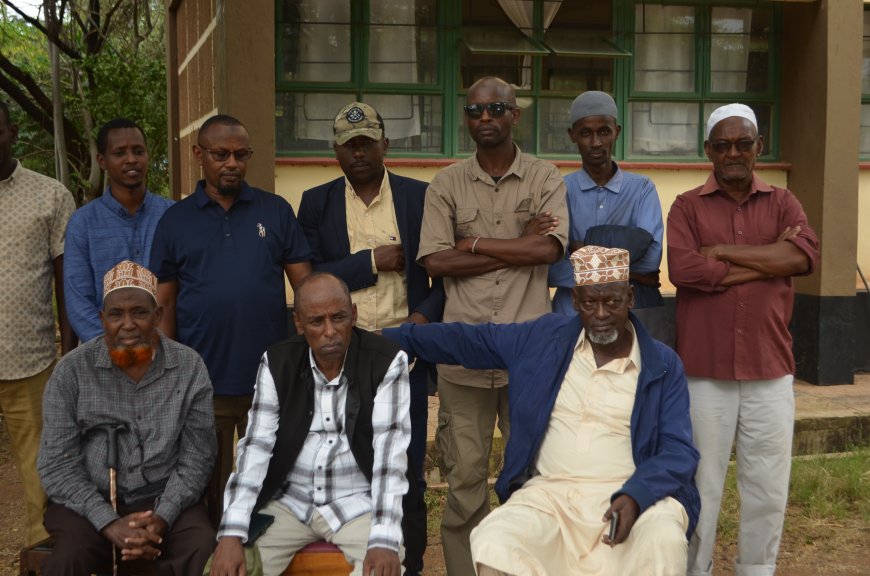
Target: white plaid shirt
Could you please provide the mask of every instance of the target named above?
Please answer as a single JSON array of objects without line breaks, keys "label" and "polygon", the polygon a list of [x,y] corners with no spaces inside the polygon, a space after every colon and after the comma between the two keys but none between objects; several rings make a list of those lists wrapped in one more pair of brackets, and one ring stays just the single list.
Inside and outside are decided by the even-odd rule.
[{"label": "white plaid shirt", "polygon": [[[368,547],[382,547],[397,551],[401,541],[402,497],[408,489],[405,473],[407,465],[406,452],[410,438],[410,389],[406,354],[400,351],[393,360],[375,396],[372,416],[374,459],[371,485],[356,462],[344,429],[347,383],[343,370],[334,380],[328,381],[316,365],[313,355],[309,350],[309,358],[314,378],[314,412],[309,433],[277,500],[291,511],[303,523],[309,523],[315,510],[325,518],[333,531],[361,515],[373,512]],[[254,396],[245,437],[239,441],[236,470],[228,482],[225,495],[225,509],[217,537],[236,536],[246,541],[250,517],[266,475],[276,438],[279,416],[278,396],[265,353],[260,364]]]}]

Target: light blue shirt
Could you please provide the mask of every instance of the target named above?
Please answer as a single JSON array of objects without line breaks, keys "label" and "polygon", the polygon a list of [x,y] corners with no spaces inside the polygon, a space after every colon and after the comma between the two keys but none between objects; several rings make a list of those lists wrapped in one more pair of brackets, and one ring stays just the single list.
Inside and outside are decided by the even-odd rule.
[{"label": "light blue shirt", "polygon": [[[662,255],[663,222],[660,201],[654,184],[648,177],[622,171],[614,161],[615,173],[605,186],[599,186],[583,168],[565,176],[569,217],[569,243],[577,241],[583,242],[589,228],[600,225],[620,225],[636,227],[648,231],[653,237],[653,241],[641,259],[631,263],[631,271],[642,274],[652,273],[659,269]],[[576,314],[572,304],[571,291],[574,286],[573,271],[568,258],[571,254],[567,251],[564,259],[551,266],[548,278],[549,286],[557,288],[553,303],[553,311],[567,314]]]},{"label": "light blue shirt", "polygon": [[68,222],[65,239],[64,260],[64,294],[68,318],[80,341],[85,342],[102,333],[103,328],[99,318],[99,311],[102,307],[103,287],[103,277],[108,270],[122,260],[131,260],[148,268],[155,229],[160,218],[173,201],[146,191],[144,201],[133,216],[111,195],[108,187],[101,196],[77,210]]}]

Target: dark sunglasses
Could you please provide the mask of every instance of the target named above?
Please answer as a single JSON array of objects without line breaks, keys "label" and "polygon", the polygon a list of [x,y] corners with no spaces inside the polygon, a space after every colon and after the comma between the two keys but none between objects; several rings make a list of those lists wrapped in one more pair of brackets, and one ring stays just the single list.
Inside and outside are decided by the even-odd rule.
[{"label": "dark sunglasses", "polygon": [[738,151],[743,153],[751,151],[757,140],[757,138],[752,139],[743,139],[732,142],[727,140],[718,140],[710,143],[711,148],[716,152],[721,154],[729,152],[732,146],[736,147]]},{"label": "dark sunglasses", "polygon": [[488,112],[491,117],[500,117],[504,115],[507,110],[512,110],[517,109],[515,105],[505,102],[493,102],[485,104],[468,104],[464,105],[464,112],[471,118],[477,119],[482,117],[484,109]]},{"label": "dark sunglasses", "polygon": [[202,149],[207,152],[214,162],[226,162],[231,154],[232,154],[237,162],[243,163],[249,160],[253,154],[253,149],[249,148],[230,151],[222,149],[211,149],[202,147]]}]

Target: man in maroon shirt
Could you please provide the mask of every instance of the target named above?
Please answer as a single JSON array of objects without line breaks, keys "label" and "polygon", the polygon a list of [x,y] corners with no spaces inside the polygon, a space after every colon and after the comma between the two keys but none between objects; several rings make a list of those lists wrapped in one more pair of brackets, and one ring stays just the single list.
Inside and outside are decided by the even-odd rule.
[{"label": "man in maroon shirt", "polygon": [[714,168],[704,185],[678,196],[669,212],[667,233],[669,277],[677,289],[676,347],[688,375],[694,440],[701,454],[696,480],[701,496],[702,508],[698,526],[690,544],[688,576],[711,575],[717,523],[724,481],[733,442],[736,436],[738,487],[741,501],[739,538],[735,572],[737,576],[774,575],[788,489],[794,413],[792,340],[788,329],[793,303],[792,276],[812,273],[818,257],[818,241],[799,202],[789,190],[765,184],[753,171],[756,158],[762,153],[763,143],[753,111],[743,104],[732,104],[715,109],[708,121],[705,151]]}]

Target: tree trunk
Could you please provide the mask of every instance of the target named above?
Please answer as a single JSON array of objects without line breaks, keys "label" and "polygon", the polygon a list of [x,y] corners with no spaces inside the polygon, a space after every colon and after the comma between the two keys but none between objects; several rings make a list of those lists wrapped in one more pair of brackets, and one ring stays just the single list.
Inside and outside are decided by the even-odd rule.
[{"label": "tree trunk", "polygon": [[48,44],[50,54],[52,85],[52,94],[56,174],[57,178],[68,190],[72,190],[68,165],[68,154],[64,130],[63,100],[61,91],[60,66],[59,52],[57,46],[49,40]]}]

